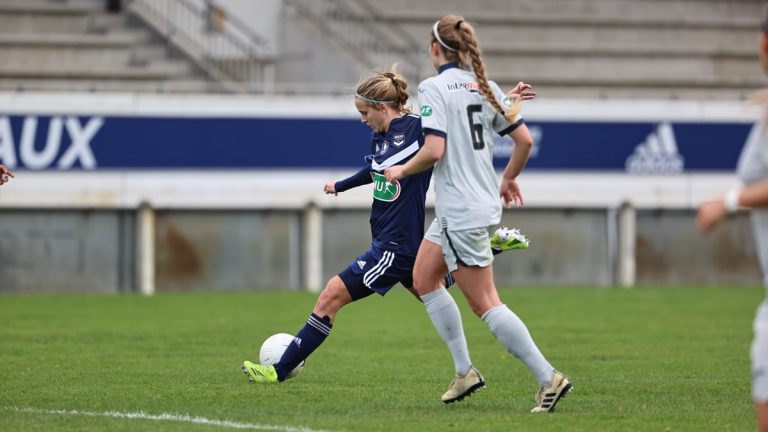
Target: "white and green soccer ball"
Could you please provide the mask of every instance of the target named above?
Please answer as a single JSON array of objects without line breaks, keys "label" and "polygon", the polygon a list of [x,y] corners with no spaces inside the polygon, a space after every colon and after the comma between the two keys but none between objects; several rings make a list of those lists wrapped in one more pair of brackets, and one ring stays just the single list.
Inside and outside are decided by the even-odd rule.
[{"label": "white and green soccer ball", "polygon": [[[278,362],[289,345],[289,344],[293,342],[294,336],[286,333],[278,333],[271,336],[264,341],[261,347],[259,355],[259,360],[261,365],[269,366]],[[304,360],[287,375],[287,379],[297,376],[304,366],[305,362]]]}]

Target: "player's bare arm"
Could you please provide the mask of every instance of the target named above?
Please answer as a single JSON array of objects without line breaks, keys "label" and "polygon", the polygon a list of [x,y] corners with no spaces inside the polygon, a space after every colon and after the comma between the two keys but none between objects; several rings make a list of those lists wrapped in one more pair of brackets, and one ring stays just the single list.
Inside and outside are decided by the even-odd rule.
[{"label": "player's bare arm", "polygon": [[516,179],[526,164],[533,146],[533,140],[525,123],[521,125],[508,134],[516,143],[512,154],[502,176],[499,193],[504,202],[504,205],[509,209],[512,205],[519,206],[523,204],[523,199],[518,185]]},{"label": "player's bare arm", "polygon": [[737,211],[740,208],[745,208],[764,207],[768,206],[768,179],[739,189],[732,190],[723,195],[715,197],[704,202],[699,207],[696,222],[698,230],[702,233],[707,233],[717,225],[728,213]]}]

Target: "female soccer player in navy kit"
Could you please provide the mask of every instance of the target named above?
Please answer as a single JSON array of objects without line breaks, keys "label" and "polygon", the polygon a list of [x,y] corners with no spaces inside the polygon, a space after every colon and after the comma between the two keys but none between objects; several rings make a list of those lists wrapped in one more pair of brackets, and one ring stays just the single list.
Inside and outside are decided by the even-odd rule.
[{"label": "female soccer player in navy kit", "polygon": [[[271,383],[285,380],[290,372],[316,349],[330,333],[336,313],[345,305],[375,293],[384,295],[398,282],[411,290],[413,266],[420,242],[424,234],[425,198],[430,180],[431,170],[389,184],[385,179],[382,171],[391,166],[404,163],[413,157],[422,145],[424,137],[419,116],[411,114],[406,105],[408,99],[407,84],[394,65],[389,72],[378,71],[370,74],[361,81],[356,90],[355,104],[363,122],[373,130],[370,146],[371,155],[365,159],[371,162],[349,178],[337,182],[329,181],[324,188],[325,193],[334,194],[359,186],[374,183],[370,221],[372,240],[371,249],[353,260],[348,267],[330,279],[321,294],[305,326],[300,330],[279,361],[272,367],[245,361],[241,367],[253,382]],[[527,247],[527,240],[518,232],[501,227],[500,230],[512,235],[507,242],[496,237],[493,247],[499,251]],[[528,99],[535,95],[527,84],[521,83],[512,91]],[[453,281],[447,280],[444,284],[449,285]]]},{"label": "female soccer player in navy kit", "polygon": [[[555,370],[538,349],[525,325],[500,299],[493,280],[492,266],[493,256],[488,245],[492,226],[499,223],[502,208],[500,196],[506,204],[522,204],[522,196],[515,179],[526,164],[533,141],[519,114],[519,101],[510,102],[495,83],[488,81],[473,27],[459,16],[444,16],[433,25],[429,55],[439,74],[422,82],[418,88],[425,142],[421,151],[406,163],[385,169],[386,180],[393,182],[427,172],[434,166],[437,217],[428,229],[417,256],[414,271],[414,288],[419,294],[436,329],[448,346],[454,360],[456,375],[442,399],[446,404],[462,399],[484,385],[484,379],[471,362],[462,330],[461,316],[454,300],[439,283],[446,271],[450,271],[473,311],[489,326],[492,333],[506,349],[524,362],[540,383],[533,412],[550,412],[571,387],[569,379]],[[516,143],[512,156],[504,171],[500,188],[492,162],[493,133],[511,136]],[[500,100],[509,106],[503,107]]]}]

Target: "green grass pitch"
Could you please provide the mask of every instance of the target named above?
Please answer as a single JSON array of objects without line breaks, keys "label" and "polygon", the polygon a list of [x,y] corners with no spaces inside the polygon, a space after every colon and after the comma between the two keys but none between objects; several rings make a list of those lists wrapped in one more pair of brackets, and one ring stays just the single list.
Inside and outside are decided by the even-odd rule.
[{"label": "green grass pitch", "polygon": [[[276,386],[249,384],[239,368],[243,359],[255,359],[262,340],[276,332],[296,333],[314,306],[315,294],[292,292],[162,294],[148,298],[135,295],[0,295],[0,430],[5,431],[205,431],[221,430],[336,431],[747,431],[756,427],[750,397],[749,349],[752,317],[765,292],[759,287],[698,288],[646,287],[629,290],[602,288],[518,288],[501,290],[502,298],[527,324],[539,346],[554,365],[572,377],[575,388],[552,415],[529,415],[536,383],[526,368],[498,345],[484,324],[470,313],[463,298],[459,300],[473,361],[486,377],[488,387],[457,404],[443,406],[438,399],[454,375],[450,356],[431,324],[422,306],[400,287],[384,298],[375,296],[341,310],[330,338],[309,360],[299,377]],[[194,416],[208,419],[201,424],[189,422]]]}]

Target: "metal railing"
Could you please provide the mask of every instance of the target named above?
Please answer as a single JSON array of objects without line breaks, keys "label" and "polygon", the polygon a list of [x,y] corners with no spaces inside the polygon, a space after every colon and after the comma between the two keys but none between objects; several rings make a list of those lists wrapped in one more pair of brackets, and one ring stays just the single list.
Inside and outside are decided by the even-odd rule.
[{"label": "metal railing", "polygon": [[421,48],[425,49],[426,44],[414,39],[390,20],[381,20],[378,11],[366,0],[286,0],[286,5],[344,51],[353,62],[366,69],[377,67],[385,68],[394,63],[398,63],[400,72],[411,82],[418,82],[422,77],[422,56],[418,53]]},{"label": "metal railing", "polygon": [[274,53],[268,42],[254,32],[235,16],[226,14],[224,10],[209,1],[177,0],[131,0],[128,8],[130,12],[151,27],[170,44],[179,49],[192,60],[211,78],[220,84],[225,90],[238,93],[259,92],[270,93],[274,83]]}]

